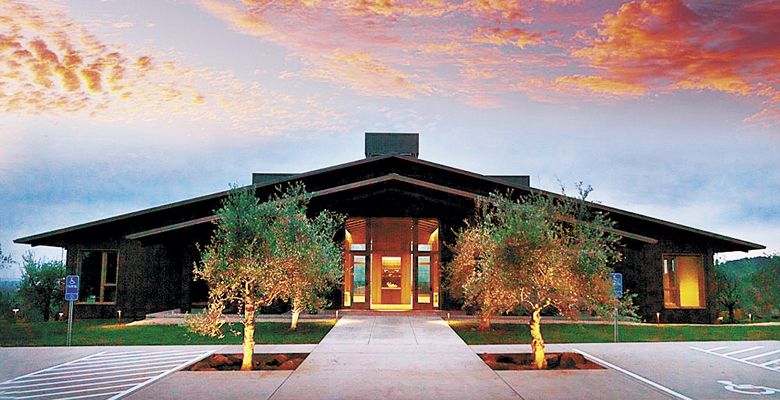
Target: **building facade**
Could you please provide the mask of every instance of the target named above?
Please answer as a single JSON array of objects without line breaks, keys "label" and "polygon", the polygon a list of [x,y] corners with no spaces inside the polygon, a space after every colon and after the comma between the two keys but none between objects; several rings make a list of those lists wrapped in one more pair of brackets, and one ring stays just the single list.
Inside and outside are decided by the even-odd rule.
[{"label": "building facade", "polygon": [[[280,186],[301,181],[313,196],[309,206],[312,213],[327,209],[347,215],[344,228],[336,239],[343,244],[344,280],[332,298],[333,305],[343,308],[371,310],[439,310],[459,307],[458,299],[450,297],[443,283],[446,274],[443,267],[451,257],[448,245],[454,243],[456,230],[474,213],[475,201],[493,192],[510,193],[515,196],[536,193],[562,198],[556,194],[532,188],[528,176],[520,175],[487,176],[419,159],[417,134],[366,133],[366,158],[357,161],[299,174],[255,173],[251,187],[259,198],[266,199]],[[214,228],[214,215],[227,191],[208,195],[18,239],[17,243],[62,247],[67,250],[67,273],[81,275],[80,298],[75,308],[76,317],[114,317],[118,310],[130,317],[141,318],[148,313],[178,308],[185,312],[206,301],[208,289],[204,282],[193,281],[193,265],[199,260],[198,245],[208,243]],[[613,267],[624,275],[624,287],[636,294],[641,316],[647,321],[708,323],[715,320],[715,303],[711,295],[714,253],[763,249],[761,245],[598,204],[588,205],[607,214],[616,222],[615,232],[621,236],[623,260]]]}]

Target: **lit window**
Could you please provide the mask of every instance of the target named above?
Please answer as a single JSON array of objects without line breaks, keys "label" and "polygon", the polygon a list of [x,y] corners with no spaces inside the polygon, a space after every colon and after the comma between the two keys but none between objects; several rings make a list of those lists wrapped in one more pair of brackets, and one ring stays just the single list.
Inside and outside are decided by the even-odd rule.
[{"label": "lit window", "polygon": [[79,269],[78,273],[81,279],[81,286],[79,292],[79,301],[89,303],[116,303],[118,267],[118,257],[116,251],[81,251],[79,254]]},{"label": "lit window", "polygon": [[353,260],[353,303],[361,303],[365,302],[366,282],[366,273],[365,256],[354,256]]},{"label": "lit window", "polygon": [[666,308],[699,308],[704,307],[705,302],[704,295],[704,274],[702,264],[702,258],[699,256],[664,256],[662,264],[664,295],[664,303]]},{"label": "lit window", "polygon": [[401,289],[401,257],[381,257],[382,265],[382,283],[381,287],[384,289]]},{"label": "lit window", "polygon": [[430,303],[431,299],[431,287],[430,280],[431,276],[430,271],[430,263],[431,259],[430,256],[418,256],[418,263],[417,289],[418,297],[418,303]]}]

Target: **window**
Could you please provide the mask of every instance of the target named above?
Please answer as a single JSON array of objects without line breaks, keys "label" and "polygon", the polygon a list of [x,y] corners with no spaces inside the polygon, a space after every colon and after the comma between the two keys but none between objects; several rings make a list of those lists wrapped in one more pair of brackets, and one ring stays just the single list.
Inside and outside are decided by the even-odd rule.
[{"label": "window", "polygon": [[365,256],[359,256],[355,255],[353,259],[353,303],[361,303],[365,302],[366,282],[366,273]]},{"label": "window", "polygon": [[701,308],[705,307],[704,291],[704,275],[701,256],[667,255],[663,257],[662,266],[664,294],[664,304],[666,308]]},{"label": "window", "polygon": [[430,263],[431,259],[430,256],[418,256],[418,266],[417,287],[418,303],[431,303],[431,287],[430,280],[431,276],[430,271]]},{"label": "window", "polygon": [[106,251],[91,250],[79,252],[79,274],[81,278],[81,287],[79,291],[79,301],[90,304],[99,303],[115,303],[117,292],[118,258],[116,251]]},{"label": "window", "polygon": [[401,289],[401,257],[381,257],[382,265],[382,282],[381,287],[384,289]]}]

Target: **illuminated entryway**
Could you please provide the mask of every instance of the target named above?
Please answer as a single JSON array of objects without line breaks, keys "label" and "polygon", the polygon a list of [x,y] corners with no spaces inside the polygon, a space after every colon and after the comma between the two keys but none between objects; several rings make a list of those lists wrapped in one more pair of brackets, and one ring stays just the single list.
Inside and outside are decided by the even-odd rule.
[{"label": "illuminated entryway", "polygon": [[348,218],[345,231],[344,290],[343,306],[358,309],[390,310],[433,309],[439,308],[439,223],[434,219],[402,218]]}]

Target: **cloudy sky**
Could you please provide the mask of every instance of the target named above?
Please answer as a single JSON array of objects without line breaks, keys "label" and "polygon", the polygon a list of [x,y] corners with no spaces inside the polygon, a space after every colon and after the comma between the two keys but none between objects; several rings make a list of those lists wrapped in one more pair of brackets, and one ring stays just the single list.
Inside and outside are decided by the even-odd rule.
[{"label": "cloudy sky", "polygon": [[[780,251],[780,7],[780,1],[416,0],[97,1],[0,0],[0,246],[18,259],[29,247],[11,244],[15,238],[226,189],[229,183],[249,184],[252,172],[301,172],[362,158],[364,131],[420,132],[421,158],[486,174],[530,174],[534,186],[559,192],[559,180],[570,187],[579,180],[595,187],[592,198],[605,204],[764,244],[773,252]],[[39,255],[60,259],[60,249],[34,248]]]}]

